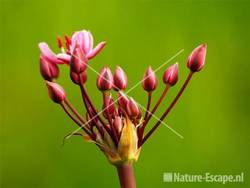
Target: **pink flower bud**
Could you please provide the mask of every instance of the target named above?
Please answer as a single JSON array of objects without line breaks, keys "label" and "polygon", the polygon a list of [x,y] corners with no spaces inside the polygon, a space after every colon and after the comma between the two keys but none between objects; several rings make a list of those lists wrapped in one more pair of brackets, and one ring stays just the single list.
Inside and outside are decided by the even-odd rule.
[{"label": "pink flower bud", "polygon": [[87,59],[86,59],[84,54],[82,50],[77,46],[76,46],[73,52],[71,59],[70,66],[72,71],[78,74],[84,72],[86,70],[87,66]]},{"label": "pink flower bud", "polygon": [[202,44],[200,45],[194,49],[188,59],[187,66],[192,72],[197,72],[199,71],[204,67],[206,54],[207,46],[206,44]]},{"label": "pink flower bud", "polygon": [[126,110],[127,102],[128,104],[128,98],[121,92],[119,92],[118,97],[118,103],[121,108],[125,110]]},{"label": "pink flower bud", "polygon": [[104,67],[100,72],[100,73],[97,78],[97,86],[99,90],[104,91],[112,89],[113,85],[113,76],[110,69],[108,67]]},{"label": "pink flower bud", "polygon": [[63,100],[64,102],[64,100],[66,96],[64,89],[58,84],[53,82],[46,81],[46,83],[48,90],[49,95],[52,100],[56,103],[61,103]]},{"label": "pink flower bud", "polygon": [[166,84],[168,84],[172,86],[175,85],[178,80],[178,63],[176,63],[172,65],[164,72],[163,78],[163,82]]},{"label": "pink flower bud", "polygon": [[116,116],[114,120],[114,123],[113,123],[116,130],[118,134],[120,134],[122,130],[123,127],[122,118],[118,116]]},{"label": "pink flower bud", "polygon": [[157,79],[154,72],[150,66],[149,67],[146,71],[144,75],[144,79],[143,80],[142,85],[144,89],[145,90],[149,92],[150,92],[156,89],[157,85]]},{"label": "pink flower bud", "polygon": [[41,55],[40,58],[40,70],[41,74],[45,80],[51,81],[53,79],[57,78],[59,75],[59,70],[57,65],[53,63],[52,63],[47,60]]},{"label": "pink flower bud", "polygon": [[126,111],[129,117],[136,118],[139,114],[140,116],[140,110],[133,98],[130,98],[130,99],[127,104],[126,109]]},{"label": "pink flower bud", "polygon": [[114,74],[114,87],[115,85],[114,89],[117,90],[124,90],[126,88],[127,84],[127,77],[125,73],[121,67],[117,66]]},{"label": "pink flower bud", "polygon": [[[82,83],[81,84],[84,84],[87,80],[87,76],[86,72],[81,72],[83,73],[78,74],[72,71],[70,71],[70,75],[71,79],[75,84],[79,85],[80,83],[80,81],[81,80]],[[80,76],[80,80],[79,79],[79,75]]]}]

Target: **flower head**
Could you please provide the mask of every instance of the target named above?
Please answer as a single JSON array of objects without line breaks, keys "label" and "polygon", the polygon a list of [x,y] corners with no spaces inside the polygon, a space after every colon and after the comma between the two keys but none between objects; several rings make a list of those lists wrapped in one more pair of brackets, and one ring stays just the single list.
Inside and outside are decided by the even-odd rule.
[{"label": "flower head", "polygon": [[207,45],[206,44],[202,44],[200,45],[196,48],[193,50],[188,59],[187,66],[192,72],[197,72],[199,71],[204,67],[206,54],[207,49]]},{"label": "flower head", "polygon": [[[102,91],[103,102],[102,109],[98,110],[95,105],[84,84],[87,79],[87,63],[92,58],[104,47],[105,42],[101,42],[93,49],[93,39],[92,34],[88,31],[84,30],[75,32],[72,37],[65,36],[65,45],[60,37],[58,37],[58,45],[62,53],[56,54],[50,49],[46,43],[40,43],[39,47],[41,51],[40,58],[40,67],[41,73],[45,80],[50,98],[56,103],[60,104],[66,113],[84,132],[83,134],[78,132],[76,135],[82,135],[89,142],[95,143],[106,156],[111,164],[118,166],[122,164],[130,164],[137,160],[142,146],[162,122],[173,108],[186,88],[194,72],[197,72],[203,68],[205,60],[206,50],[206,45],[201,45],[195,49],[189,57],[187,66],[191,70],[181,88],[173,100],[163,113],[160,118],[156,118],[157,120],[156,124],[145,134],[144,130],[150,119],[154,114],[166,95],[169,89],[177,83],[178,79],[178,64],[171,65],[163,74],[163,82],[167,85],[153,107],[151,107],[152,92],[157,88],[157,79],[154,71],[150,67],[146,70],[142,83],[143,89],[148,92],[147,107],[143,109],[143,106],[127,95],[128,93],[123,92],[127,86],[127,76],[121,67],[117,66],[114,75],[108,67],[103,67],[97,77],[96,84],[98,89]],[[73,82],[79,86],[82,94],[83,104],[86,110],[86,119],[74,108],[66,98],[65,90],[58,84],[51,81],[59,75],[58,64],[64,63],[69,64],[70,68],[70,76]],[[111,91],[112,87],[117,93],[117,99],[111,97]],[[144,116],[141,109],[146,110]]]}]

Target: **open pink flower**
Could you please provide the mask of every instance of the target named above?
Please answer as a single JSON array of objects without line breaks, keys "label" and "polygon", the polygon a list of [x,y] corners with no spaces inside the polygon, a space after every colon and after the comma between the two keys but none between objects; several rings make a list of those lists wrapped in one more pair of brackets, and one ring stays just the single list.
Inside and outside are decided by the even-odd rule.
[{"label": "open pink flower", "polygon": [[72,49],[70,50],[73,50],[77,44],[78,44],[85,54],[87,59],[91,59],[99,53],[104,46],[105,46],[106,42],[101,42],[94,48],[93,49],[93,44],[94,42],[93,37],[90,31],[82,30],[83,31],[78,31],[74,33],[71,39],[72,41]]},{"label": "open pink flower", "polygon": [[94,42],[93,37],[90,31],[83,30],[81,31],[77,31],[73,34],[71,38],[67,36],[66,38],[65,36],[66,45],[67,49],[67,53],[61,53],[57,54],[57,58],[67,63],[69,63],[70,60],[74,50],[76,46],[79,46],[84,53],[87,59],[89,60],[96,56],[102,49],[105,46],[106,42],[104,41],[100,42],[94,49],[93,46]]}]

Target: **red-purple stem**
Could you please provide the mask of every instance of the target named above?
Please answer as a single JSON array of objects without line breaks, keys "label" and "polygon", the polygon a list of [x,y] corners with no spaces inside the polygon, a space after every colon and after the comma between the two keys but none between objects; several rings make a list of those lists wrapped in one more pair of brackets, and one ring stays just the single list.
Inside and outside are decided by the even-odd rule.
[{"label": "red-purple stem", "polygon": [[150,109],[151,102],[152,96],[152,92],[148,92],[148,97],[147,108],[145,109],[147,109],[145,113],[144,120],[145,121],[147,119],[148,113]]},{"label": "red-purple stem", "polygon": [[158,127],[168,114],[172,109],[182,94],[189,82],[192,77],[193,73],[194,72],[190,72],[188,76],[180,90],[170,105],[161,117],[160,119],[154,126],[147,134],[143,139],[141,144],[142,146],[145,142],[152,134]]},{"label": "red-purple stem", "polygon": [[65,102],[65,103],[70,109],[77,117],[82,123],[86,123],[86,121],[78,112],[69,101],[66,97]]},{"label": "red-purple stem", "polygon": [[115,128],[114,128],[110,114],[108,111],[109,107],[114,104],[111,104],[107,103],[107,97],[108,97],[106,92],[104,91],[101,93],[103,94],[103,98],[104,108],[106,109],[107,113],[106,113],[108,121],[110,126],[110,131],[111,129],[112,136],[114,139],[115,144],[118,145],[118,136],[117,136]]},{"label": "red-purple stem", "polygon": [[83,125],[82,127],[82,123],[75,117],[70,113],[66,106],[64,102],[60,103],[60,105],[61,105],[63,109],[70,118],[78,125],[80,126],[78,127],[81,127],[89,136],[93,136],[92,135]]},{"label": "red-purple stem", "polygon": [[138,142],[140,147],[142,142],[143,136],[143,134],[146,126],[150,119],[151,119],[152,115],[153,114],[154,114],[160,104],[166,95],[170,87],[171,86],[167,84],[162,94],[153,108],[154,109],[150,112],[149,113],[148,117],[144,119],[143,125],[142,126],[139,130],[138,132],[139,132],[139,139]]},{"label": "red-purple stem", "polygon": [[117,166],[117,171],[119,176],[120,184],[121,188],[136,188],[136,184],[133,168],[132,164],[123,164],[119,166]]},{"label": "red-purple stem", "polygon": [[[92,113],[91,113],[89,108],[90,106],[93,111],[93,109],[90,105],[86,97],[86,91],[84,89],[84,85],[83,87],[80,83],[80,86],[82,97],[83,102],[85,106],[86,110],[89,115],[91,119],[89,123],[91,124],[91,122],[95,120],[92,119],[96,119],[92,117]],[[104,135],[103,131],[100,127],[97,121],[96,126],[97,130],[99,131],[101,135]],[[94,116],[99,117],[97,114],[94,114]]]}]

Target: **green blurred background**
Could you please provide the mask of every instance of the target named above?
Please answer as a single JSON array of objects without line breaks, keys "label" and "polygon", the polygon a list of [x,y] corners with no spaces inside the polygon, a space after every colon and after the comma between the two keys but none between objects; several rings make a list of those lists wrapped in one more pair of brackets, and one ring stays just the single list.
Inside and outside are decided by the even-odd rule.
[{"label": "green blurred background", "polygon": [[[179,62],[180,72],[180,81],[171,91],[156,115],[164,110],[179,88],[188,73],[186,66],[187,57],[194,47],[201,43],[207,43],[208,50],[205,68],[193,78],[185,93],[165,122],[185,137],[181,139],[162,125],[143,148],[139,160],[135,165],[138,188],[169,187],[248,187],[250,170],[249,131],[249,84],[250,43],[249,35],[250,5],[249,1],[236,0],[232,1],[211,1],[207,0],[197,1],[137,0],[115,1],[87,0],[57,1],[45,0],[41,1],[25,0],[0,0],[1,12],[0,46],[1,60],[1,135],[0,186],[4,188],[78,188],[82,187],[105,188],[118,187],[119,182],[115,170],[93,144],[86,143],[80,137],[73,137],[61,148],[62,139],[66,134],[77,128],[63,112],[60,108],[49,100],[44,83],[39,73],[38,63],[39,51],[37,45],[39,41],[47,41],[53,50],[57,51],[56,36],[66,34],[85,28],[92,32],[96,41],[107,40],[107,46],[90,64],[98,71],[106,64],[114,70],[117,63],[127,71],[130,88],[141,79],[146,68],[150,65],[155,69],[183,48],[185,51],[168,64]],[[164,183],[162,177],[164,172],[176,172],[198,174],[208,172],[216,174],[234,174],[245,173],[245,182],[222,185],[214,183]],[[69,98],[78,109],[83,110],[79,90],[70,80],[67,67],[62,67],[59,82],[64,86]],[[101,95],[95,86],[96,74],[89,69],[88,90],[98,107],[101,107]],[[139,103],[146,105],[146,94],[140,86],[130,93]],[[154,95],[154,102],[164,89],[161,81],[162,73],[167,66],[157,73],[160,84]]]}]

